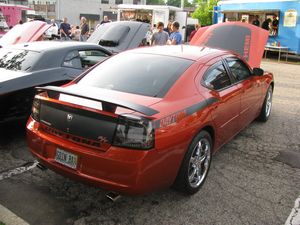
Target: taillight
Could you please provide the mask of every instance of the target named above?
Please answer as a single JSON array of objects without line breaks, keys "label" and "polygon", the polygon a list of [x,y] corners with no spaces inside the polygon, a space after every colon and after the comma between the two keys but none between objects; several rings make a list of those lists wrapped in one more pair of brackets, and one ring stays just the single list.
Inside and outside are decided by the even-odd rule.
[{"label": "taillight", "polygon": [[119,119],[114,138],[113,145],[116,146],[135,149],[146,150],[150,149],[154,147],[155,138],[154,135],[154,130],[151,121],[141,117],[137,117],[130,115],[124,115],[119,117]]},{"label": "taillight", "polygon": [[35,98],[34,98],[32,106],[32,110],[31,117],[35,120],[39,122],[40,120],[40,111],[41,101],[39,99]]}]

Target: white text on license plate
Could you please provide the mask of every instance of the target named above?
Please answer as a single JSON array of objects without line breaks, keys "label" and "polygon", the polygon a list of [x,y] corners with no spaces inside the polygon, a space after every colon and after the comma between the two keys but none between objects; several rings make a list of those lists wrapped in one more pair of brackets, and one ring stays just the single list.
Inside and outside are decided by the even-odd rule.
[{"label": "white text on license plate", "polygon": [[57,148],[56,152],[55,161],[59,163],[64,165],[73,169],[76,169],[77,165],[77,155],[75,155],[66,151],[62,150],[58,148]]}]

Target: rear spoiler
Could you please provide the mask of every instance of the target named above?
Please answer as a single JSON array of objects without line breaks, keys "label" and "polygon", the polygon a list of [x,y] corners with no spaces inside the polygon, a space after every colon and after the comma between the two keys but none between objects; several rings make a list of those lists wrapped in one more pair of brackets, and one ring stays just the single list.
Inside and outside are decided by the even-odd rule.
[{"label": "rear spoiler", "polygon": [[87,91],[84,91],[79,89],[75,91],[69,90],[65,88],[52,86],[48,86],[44,87],[36,87],[37,92],[41,92],[45,91],[47,92],[49,97],[52,98],[58,97],[59,94],[65,94],[77,97],[85,98],[86,99],[101,102],[104,109],[103,104],[107,104],[121,107],[136,111],[141,113],[147,116],[152,116],[160,112],[158,111],[153,109],[142,105],[122,100],[112,98],[109,96],[101,95],[103,96],[96,96],[92,93]]}]

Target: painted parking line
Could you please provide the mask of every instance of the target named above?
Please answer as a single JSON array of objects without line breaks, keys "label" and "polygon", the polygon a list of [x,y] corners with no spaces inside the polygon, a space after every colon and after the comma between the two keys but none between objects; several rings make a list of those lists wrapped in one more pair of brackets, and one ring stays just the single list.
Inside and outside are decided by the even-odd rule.
[{"label": "painted parking line", "polygon": [[15,175],[21,174],[25,172],[35,168],[37,166],[38,162],[39,161],[35,161],[33,162],[27,163],[20,167],[10,170],[3,172],[0,174],[0,181],[5,179],[8,178],[9,178]]},{"label": "painted parking line", "polygon": [[286,221],[285,225],[300,225],[300,196],[296,199],[294,207],[291,212],[289,216]]},{"label": "painted parking line", "polygon": [[29,225],[29,223],[28,223],[21,218],[16,215],[12,212],[0,204],[0,221],[6,225]]}]

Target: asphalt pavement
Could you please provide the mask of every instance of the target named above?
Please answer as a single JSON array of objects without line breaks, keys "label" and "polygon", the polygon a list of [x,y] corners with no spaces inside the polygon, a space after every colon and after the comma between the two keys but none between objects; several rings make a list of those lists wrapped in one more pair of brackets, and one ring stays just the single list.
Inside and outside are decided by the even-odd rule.
[{"label": "asphalt pavement", "polygon": [[[169,189],[143,196],[124,196],[114,203],[108,200],[101,189],[89,186],[67,179],[49,170],[41,171],[36,167],[35,160],[30,154],[26,146],[24,124],[11,124],[0,130],[0,210],[2,206],[28,223],[33,225],[72,224],[78,225],[89,224],[159,224],[188,225],[197,224],[230,225],[237,224],[246,225],[261,224],[266,225],[293,224],[286,220],[293,217],[291,210],[295,205],[295,219],[298,215],[295,201],[300,195],[300,90],[300,64],[293,64],[279,63],[272,61],[264,61],[261,67],[275,74],[275,86],[272,115],[267,123],[254,122],[221,149],[213,158],[211,168],[206,182],[198,193],[192,196],[186,196],[173,190]],[[5,216],[3,212],[0,216],[0,225]]]}]

